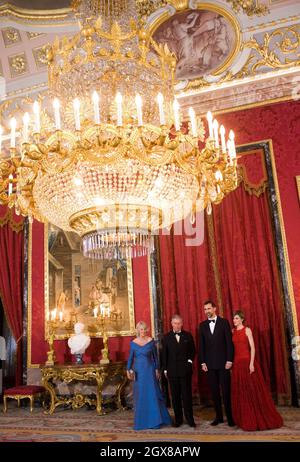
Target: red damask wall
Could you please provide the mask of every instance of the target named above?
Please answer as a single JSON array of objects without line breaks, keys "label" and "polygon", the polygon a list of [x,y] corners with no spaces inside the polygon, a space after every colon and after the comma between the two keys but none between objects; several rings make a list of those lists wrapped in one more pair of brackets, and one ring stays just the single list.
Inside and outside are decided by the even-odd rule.
[{"label": "red damask wall", "polygon": [[[300,102],[285,102],[276,104],[233,112],[217,116],[218,120],[226,126],[234,128],[237,144],[245,144],[271,139],[273,144],[278,181],[291,270],[293,287],[299,323],[300,319],[300,248],[299,244],[300,216],[300,205],[295,177],[300,174],[300,146],[299,142],[300,130]],[[45,362],[46,358],[47,345],[44,340],[44,236],[43,225],[34,222],[33,226],[32,257],[32,308],[31,343],[31,364],[41,364]],[[135,311],[136,321],[144,320],[150,324],[150,297],[148,283],[148,266],[146,258],[133,260]],[[125,360],[129,350],[129,337],[109,339],[109,347],[112,359]],[[59,362],[63,362],[70,358],[65,341],[55,341],[55,348]],[[95,339],[87,352],[87,361],[98,361],[101,347],[99,339]]]},{"label": "red damask wall", "polygon": [[226,126],[234,128],[237,145],[246,144],[271,139],[273,145],[280,195],[285,230],[292,277],[292,281],[299,325],[300,321],[300,247],[299,243],[300,235],[300,204],[295,176],[300,175],[300,145],[299,141],[300,133],[300,102],[293,101],[275,104],[238,111],[218,116],[218,120]]}]

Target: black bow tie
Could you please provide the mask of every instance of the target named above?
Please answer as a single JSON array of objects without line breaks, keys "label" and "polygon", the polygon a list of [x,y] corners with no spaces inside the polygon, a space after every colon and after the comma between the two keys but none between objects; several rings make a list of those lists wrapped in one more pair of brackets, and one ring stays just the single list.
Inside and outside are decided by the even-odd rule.
[{"label": "black bow tie", "polygon": [[174,335],[177,335],[182,336],[182,332],[174,332]]},{"label": "black bow tie", "polygon": [[209,323],[215,323],[216,320],[215,319],[213,320],[209,320]]}]

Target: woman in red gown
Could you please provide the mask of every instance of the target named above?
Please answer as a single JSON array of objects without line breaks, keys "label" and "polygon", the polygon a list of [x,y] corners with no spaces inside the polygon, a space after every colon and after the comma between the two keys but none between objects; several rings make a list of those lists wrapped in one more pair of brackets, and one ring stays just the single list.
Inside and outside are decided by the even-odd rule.
[{"label": "woman in red gown", "polygon": [[255,359],[255,347],[251,329],[243,325],[245,317],[242,311],[236,311],[233,318],[233,323],[235,327],[233,330],[234,358],[232,373],[231,388],[232,410],[233,418],[237,426],[246,431],[264,430],[278,428],[283,425],[283,421],[281,417],[278,413],[266,385],[259,365]]}]

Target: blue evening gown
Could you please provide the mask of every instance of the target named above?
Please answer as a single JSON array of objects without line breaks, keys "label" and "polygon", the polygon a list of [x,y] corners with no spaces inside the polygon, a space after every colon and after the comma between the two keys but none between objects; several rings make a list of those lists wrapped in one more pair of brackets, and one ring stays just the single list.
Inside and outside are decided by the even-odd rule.
[{"label": "blue evening gown", "polygon": [[154,340],[151,340],[148,344],[141,346],[132,341],[130,345],[130,354],[127,365],[128,370],[133,369],[135,373],[135,380],[133,386],[134,414],[134,429],[138,430],[154,428],[159,428],[163,425],[171,425],[171,418],[166,407],[162,393],[159,386],[155,371],[158,367],[158,362],[157,353]]}]

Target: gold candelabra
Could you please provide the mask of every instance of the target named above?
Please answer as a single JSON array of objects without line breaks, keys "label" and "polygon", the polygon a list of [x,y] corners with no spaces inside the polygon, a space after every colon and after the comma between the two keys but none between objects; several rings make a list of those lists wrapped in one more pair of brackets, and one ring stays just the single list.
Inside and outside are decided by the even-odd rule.
[{"label": "gold candelabra", "polygon": [[108,364],[110,361],[109,357],[108,342],[107,327],[107,323],[112,320],[111,316],[111,312],[110,308],[109,303],[101,303],[99,307],[94,307],[93,312],[98,332],[102,334],[103,342],[103,349],[101,349],[102,357],[101,355],[100,364]]},{"label": "gold candelabra", "polygon": [[[57,316],[57,308],[55,308],[48,314],[47,319],[47,336],[46,336],[49,346],[49,350],[47,353],[47,360],[45,364],[48,366],[53,366],[56,362],[56,357],[54,349],[54,342],[56,331],[59,329],[63,329],[69,332],[73,330],[74,326],[74,322],[72,318],[73,314],[71,314],[71,318],[68,322],[64,318],[61,310],[58,314],[58,319]],[[77,322],[76,315],[75,316],[75,322]]]},{"label": "gold candelabra", "polygon": [[49,350],[47,353],[47,358],[46,365],[49,366],[53,366],[56,362],[56,357],[54,349],[54,341],[56,329],[58,328],[58,324],[59,322],[54,319],[52,319],[47,321],[47,339],[49,346]]}]

